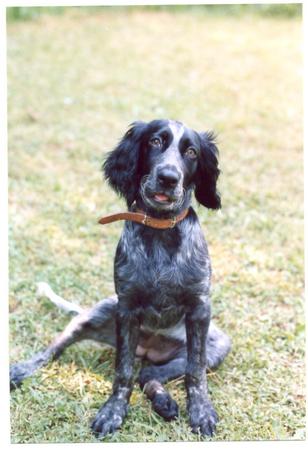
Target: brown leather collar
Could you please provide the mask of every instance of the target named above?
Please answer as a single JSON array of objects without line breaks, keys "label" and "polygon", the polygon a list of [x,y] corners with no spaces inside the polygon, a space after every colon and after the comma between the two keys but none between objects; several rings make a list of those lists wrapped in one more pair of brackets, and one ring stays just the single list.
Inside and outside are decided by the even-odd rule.
[{"label": "brown leather collar", "polygon": [[154,228],[160,229],[164,229],[173,228],[176,224],[182,220],[187,216],[189,209],[185,209],[182,213],[175,217],[171,219],[160,219],[149,216],[144,212],[140,210],[137,212],[122,212],[106,216],[101,218],[98,223],[103,224],[107,224],[115,221],[122,220],[128,220],[132,221]]}]

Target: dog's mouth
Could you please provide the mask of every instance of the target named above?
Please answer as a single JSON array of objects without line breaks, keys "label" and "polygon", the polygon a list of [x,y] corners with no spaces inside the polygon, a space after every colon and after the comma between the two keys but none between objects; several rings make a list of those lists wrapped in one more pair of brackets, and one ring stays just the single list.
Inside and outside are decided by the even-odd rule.
[{"label": "dog's mouth", "polygon": [[164,204],[168,204],[174,202],[174,199],[173,199],[169,196],[163,193],[155,193],[152,198],[158,203]]},{"label": "dog's mouth", "polygon": [[143,197],[147,204],[148,202],[149,206],[151,206],[159,210],[172,210],[180,206],[183,200],[183,197],[178,195],[173,195],[162,192],[155,192],[155,191],[151,193],[149,191],[147,197]]},{"label": "dog's mouth", "polygon": [[159,190],[152,187],[148,176],[144,176],[141,185],[140,193],[142,198],[146,205],[155,209],[159,210],[170,211],[176,208],[180,207],[184,200],[185,196],[185,191],[183,188],[177,192],[172,192]]}]

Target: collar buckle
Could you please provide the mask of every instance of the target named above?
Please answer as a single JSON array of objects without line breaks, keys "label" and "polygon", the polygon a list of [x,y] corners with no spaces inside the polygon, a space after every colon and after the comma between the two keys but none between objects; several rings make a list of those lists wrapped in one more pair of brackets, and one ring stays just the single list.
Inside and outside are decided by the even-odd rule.
[{"label": "collar buckle", "polygon": [[144,213],[144,217],[142,221],[143,226],[144,225],[147,225],[148,221],[148,217],[146,213]]},{"label": "collar buckle", "polygon": [[171,223],[170,228],[174,228],[177,222],[177,218],[175,217],[174,216],[171,220]]}]

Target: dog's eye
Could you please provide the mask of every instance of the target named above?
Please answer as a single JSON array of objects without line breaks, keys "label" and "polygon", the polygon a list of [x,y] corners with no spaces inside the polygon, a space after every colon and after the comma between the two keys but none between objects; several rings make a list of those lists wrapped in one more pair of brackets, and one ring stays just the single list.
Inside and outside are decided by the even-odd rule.
[{"label": "dog's eye", "polygon": [[187,148],[184,154],[186,154],[184,155],[191,159],[195,159],[197,156],[197,151],[192,147],[188,147],[190,148]]},{"label": "dog's eye", "polygon": [[162,143],[161,145],[161,140],[159,138],[155,137],[155,138],[150,139],[150,144],[153,146],[157,147],[161,147]]}]

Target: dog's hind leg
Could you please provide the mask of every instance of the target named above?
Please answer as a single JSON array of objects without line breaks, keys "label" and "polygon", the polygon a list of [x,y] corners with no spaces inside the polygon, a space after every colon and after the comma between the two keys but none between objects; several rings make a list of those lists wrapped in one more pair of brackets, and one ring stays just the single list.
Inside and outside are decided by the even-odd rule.
[{"label": "dog's hind leg", "polygon": [[[163,364],[154,364],[142,368],[139,375],[139,382],[140,386],[151,401],[154,410],[166,420],[171,420],[177,417],[178,413],[178,407],[176,403],[171,397],[167,390],[164,388],[163,383],[179,377],[185,375],[187,362],[186,347],[185,344],[179,354],[168,362]],[[211,321],[206,342],[206,366],[210,369],[214,369],[218,367],[227,355],[231,348],[231,342],[228,336],[222,331]]]},{"label": "dog's hind leg", "polygon": [[208,332],[206,340],[206,367],[210,369],[216,369],[223,361],[229,352],[231,348],[231,341],[227,334],[226,334],[211,321],[210,323]]},{"label": "dog's hind leg", "polygon": [[183,355],[179,355],[165,364],[155,365],[150,365],[142,368],[139,374],[139,383],[141,388],[145,393],[147,397],[151,400],[153,409],[163,418],[168,421],[175,419],[178,415],[178,406],[175,400],[174,401],[168,391],[164,388],[163,384],[170,380],[175,379],[185,374],[187,362],[185,351],[183,351]]},{"label": "dog's hind leg", "polygon": [[54,297],[55,295],[52,290],[47,296],[60,307],[71,312],[83,311],[74,317],[61,334],[44,350],[37,353],[29,360],[11,365],[10,370],[10,388],[13,389],[19,386],[24,379],[34,374],[37,370],[45,365],[51,360],[57,359],[70,344],[86,339],[91,339],[111,346],[115,346],[115,321],[114,319],[117,302],[117,297],[106,298],[98,303],[92,308],[88,310],[84,310],[70,303],[58,296]]}]

